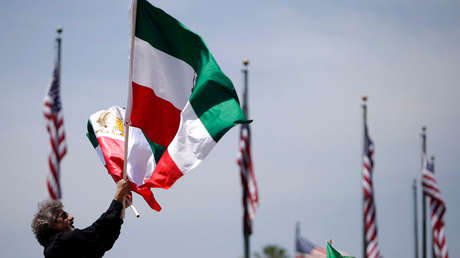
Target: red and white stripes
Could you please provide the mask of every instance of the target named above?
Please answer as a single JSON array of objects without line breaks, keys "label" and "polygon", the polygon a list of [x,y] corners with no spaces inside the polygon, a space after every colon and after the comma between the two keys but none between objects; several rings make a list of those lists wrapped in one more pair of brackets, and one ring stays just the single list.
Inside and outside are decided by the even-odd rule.
[{"label": "red and white stripes", "polygon": [[422,174],[422,184],[424,195],[428,197],[430,205],[431,215],[432,234],[434,249],[434,253],[436,258],[448,258],[447,243],[446,244],[444,221],[444,216],[446,209],[445,205],[436,180],[434,176],[434,168],[432,163],[428,162],[425,155],[424,158],[424,164]]},{"label": "red and white stripes", "polygon": [[248,209],[245,216],[247,216],[248,224],[251,225],[254,218],[255,214],[258,204],[258,193],[256,181],[252,163],[250,138],[250,129],[248,124],[241,125],[240,138],[240,147],[237,162],[240,167],[240,172],[242,187],[245,194],[243,195],[243,202],[247,202]]},{"label": "red and white stripes", "polygon": [[367,258],[377,258],[381,257],[377,239],[377,232],[376,211],[374,201],[373,190],[372,175],[374,163],[373,161],[374,147],[373,143],[368,134],[367,124],[365,126],[365,138],[363,164],[363,181],[362,179],[364,198],[364,218],[366,249],[366,254]]},{"label": "red and white stripes", "polygon": [[53,74],[53,78],[50,86],[45,96],[44,103],[44,110],[43,110],[46,121],[46,127],[49,134],[50,150],[48,161],[50,172],[47,177],[47,188],[52,199],[60,199],[62,195],[60,184],[60,162],[65,155],[67,150],[65,140],[65,135],[63,123],[63,117],[60,97],[59,72],[58,65],[57,63]]}]

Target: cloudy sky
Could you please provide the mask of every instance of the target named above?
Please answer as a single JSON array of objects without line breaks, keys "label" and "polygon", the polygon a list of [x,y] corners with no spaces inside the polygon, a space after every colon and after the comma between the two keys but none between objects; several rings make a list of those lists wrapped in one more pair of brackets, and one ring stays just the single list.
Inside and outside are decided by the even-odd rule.
[{"label": "cloudy sky", "polygon": [[[368,118],[370,134],[375,143],[375,193],[380,248],[384,257],[414,257],[414,224],[412,181],[420,179],[421,163],[420,127],[428,126],[428,154],[436,156],[436,175],[447,206],[446,234],[450,257],[460,257],[460,207],[456,206],[460,196],[460,113],[459,109],[460,87],[460,3],[456,1],[304,1],[212,1],[206,0],[150,1],[175,17],[203,38],[224,72],[229,76],[240,94],[242,88],[241,59],[250,59],[250,115],[252,119],[254,164],[260,195],[260,205],[251,242],[253,252],[268,244],[278,244],[293,254],[295,222],[300,221],[303,236],[322,246],[331,238],[337,247],[357,257],[361,257],[362,205],[361,173],[362,127],[361,95],[369,95]],[[0,158],[3,169],[1,184],[0,257],[42,257],[42,249],[31,232],[30,223],[38,202],[48,197],[45,187],[47,169],[48,142],[42,110],[42,101],[53,70],[55,54],[55,28],[63,26],[62,96],[68,152],[62,163],[63,202],[67,210],[74,215],[77,228],[89,225],[107,208],[116,188],[85,136],[87,120],[90,114],[113,105],[125,105],[128,81],[129,0],[74,1],[62,0],[39,1],[27,0],[22,1],[4,0],[0,4],[0,83],[0,106],[3,111]],[[105,257],[120,257],[134,254],[149,257],[241,257],[243,253],[241,194],[236,157],[238,142],[238,128],[234,128],[223,138],[200,166],[177,182],[172,189],[153,191],[164,208],[160,213],[153,212],[140,198],[135,198],[135,205],[142,214],[140,220],[128,213],[119,240]]]}]

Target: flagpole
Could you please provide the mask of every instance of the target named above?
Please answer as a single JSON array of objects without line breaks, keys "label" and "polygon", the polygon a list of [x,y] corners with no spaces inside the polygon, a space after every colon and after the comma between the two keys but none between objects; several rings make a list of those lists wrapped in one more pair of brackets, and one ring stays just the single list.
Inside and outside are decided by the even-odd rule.
[{"label": "flagpole", "polygon": [[[365,210],[364,201],[364,195],[363,197],[362,207],[363,213],[363,221],[362,234],[363,240],[362,238],[363,244],[363,256],[361,257],[366,258],[367,256],[367,249],[366,232],[366,228],[365,230],[366,224]],[[362,103],[363,113],[363,139],[365,139],[366,131],[365,133],[367,121],[367,96],[362,96],[363,104]],[[366,140],[363,140],[363,152],[362,156],[363,158],[365,154],[366,156],[365,150]]]},{"label": "flagpole", "polygon": [[[426,197],[424,192],[423,191],[423,185],[422,187],[422,258],[427,258],[426,247]],[[424,125],[422,128],[422,135],[421,133],[422,141],[422,171],[423,171],[424,161],[426,154],[426,128]],[[423,183],[423,180],[421,180],[421,183]],[[423,172],[422,173],[422,178],[423,176]]]},{"label": "flagpole", "polygon": [[[58,68],[60,71],[61,67],[61,52],[62,40],[61,35],[63,31],[62,27],[58,27],[56,31],[57,31],[58,35],[58,37],[56,39],[58,46],[58,58],[57,56],[58,62]],[[59,84],[60,82],[60,77],[59,79]]]},{"label": "flagpole", "polygon": [[129,67],[128,95],[127,108],[124,121],[125,127],[125,141],[124,150],[125,150],[124,154],[123,177],[125,180],[127,177],[127,166],[128,146],[129,134],[131,103],[131,96],[132,92],[131,90],[132,86],[133,74],[133,59],[135,30],[136,28],[136,18],[137,0],[133,0],[132,5],[132,18],[131,23],[130,44]]},{"label": "flagpole", "polygon": [[248,105],[247,106],[248,100],[248,70],[249,60],[246,59],[242,61],[245,68],[242,70],[244,75],[244,83],[243,102],[243,111],[247,119],[248,119],[249,114]]},{"label": "flagpole", "polygon": [[[244,186],[243,191],[243,202],[244,216],[243,220],[244,224],[243,232],[244,238],[244,256],[245,258],[249,258],[250,256],[250,245],[249,236],[250,234],[249,229],[249,225],[248,212],[247,189],[244,189],[248,186]],[[244,69],[242,71],[244,76],[244,80],[243,103],[243,111],[246,117],[247,118],[248,118],[249,112],[247,105],[248,95],[248,68],[249,62],[247,59],[243,60]],[[248,176],[249,171],[245,170],[246,176],[246,178],[249,178],[249,174]]]},{"label": "flagpole", "polygon": [[417,258],[419,257],[418,250],[418,221],[417,202],[417,181],[415,178],[413,181],[413,186],[414,213],[414,236],[415,242],[414,240],[415,250],[415,258]]},{"label": "flagpole", "polygon": [[297,242],[298,236],[300,232],[300,223],[298,220],[296,223],[295,233],[294,246],[294,255],[298,254],[297,253]]},{"label": "flagpole", "polygon": [[[128,179],[127,171],[128,149],[129,132],[130,120],[131,98],[132,79],[133,69],[133,59],[134,43],[134,39],[136,24],[137,0],[133,0],[132,5],[132,13],[131,28],[130,41],[129,76],[129,83],[128,90],[129,88],[128,99],[128,107],[125,113],[125,122],[124,131],[125,135],[124,154],[123,175],[123,179]],[[137,210],[131,202],[130,208],[137,218],[141,217]],[[124,216],[124,209],[123,211],[123,218]]]},{"label": "flagpole", "polygon": [[[62,27],[58,27],[56,31],[57,31],[58,35],[56,39],[58,47],[57,52],[57,68],[59,76],[57,76],[58,84],[60,88],[61,86],[61,54],[62,40],[61,35],[63,31]],[[62,194],[60,180],[60,164],[58,164],[55,169],[56,169],[56,174],[58,178],[58,182],[57,186],[58,190],[58,196],[57,200],[62,198]],[[59,141],[58,136],[56,136],[55,141],[55,146],[59,146],[58,140]]]}]

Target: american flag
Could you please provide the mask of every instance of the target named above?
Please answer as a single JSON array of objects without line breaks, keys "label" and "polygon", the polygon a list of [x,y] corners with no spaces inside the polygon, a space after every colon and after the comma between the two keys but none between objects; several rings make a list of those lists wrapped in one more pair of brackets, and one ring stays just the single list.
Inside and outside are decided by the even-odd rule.
[{"label": "american flag", "polygon": [[251,152],[251,134],[249,124],[241,124],[240,139],[240,148],[238,157],[237,162],[240,167],[240,172],[241,180],[243,191],[243,205],[245,209],[244,212],[244,218],[243,220],[245,233],[250,235],[252,231],[252,224],[258,204],[258,193],[252,161]]},{"label": "american flag", "polygon": [[63,122],[62,106],[60,96],[60,79],[59,62],[57,62],[53,73],[53,77],[44,99],[44,110],[43,110],[46,121],[46,128],[49,134],[50,146],[51,146],[48,161],[50,172],[47,177],[47,188],[52,199],[60,199],[62,195],[60,184],[60,162],[65,155],[67,150],[65,140],[65,136]]},{"label": "american flag", "polygon": [[300,227],[298,223],[296,229],[296,234],[295,245],[296,251],[295,258],[326,258],[327,256],[327,251],[326,249],[315,244],[300,235]]},{"label": "american flag", "polygon": [[365,123],[364,136],[364,146],[363,169],[362,173],[363,175],[363,181],[362,179],[364,198],[364,229],[366,248],[366,254],[367,258],[377,258],[381,257],[380,251],[378,246],[377,237],[377,233],[376,210],[374,202],[373,190],[372,175],[374,164],[373,158],[374,150],[374,146],[372,141],[369,136],[367,125]]},{"label": "american flag", "polygon": [[432,235],[433,242],[434,248],[434,254],[436,258],[448,258],[447,243],[446,244],[445,231],[444,216],[446,209],[445,205],[436,180],[434,176],[434,164],[428,161],[424,154],[423,161],[422,184],[424,195],[428,197],[430,205],[431,213]]},{"label": "american flag", "polygon": [[[317,245],[305,238],[301,236],[300,231],[300,223],[297,223],[296,227],[295,252],[295,258],[327,258],[327,249]],[[344,258],[349,257],[348,254],[342,251],[338,251]]]}]

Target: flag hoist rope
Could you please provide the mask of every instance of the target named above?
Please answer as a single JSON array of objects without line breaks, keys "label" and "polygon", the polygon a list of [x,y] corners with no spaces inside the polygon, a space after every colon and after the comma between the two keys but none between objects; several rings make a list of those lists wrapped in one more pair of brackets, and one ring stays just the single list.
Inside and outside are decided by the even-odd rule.
[{"label": "flag hoist rope", "polygon": [[[134,39],[136,24],[137,0],[133,0],[131,10],[132,13],[130,41],[129,76],[128,108],[129,112],[126,112],[125,119],[124,129],[125,133],[124,156],[123,175],[123,179],[127,179],[127,161],[129,132],[130,118],[131,93],[133,68],[133,57]],[[136,217],[140,217],[140,215],[137,211],[135,207],[131,203],[130,207],[134,213]],[[123,218],[124,216],[124,209],[123,211]]]}]

